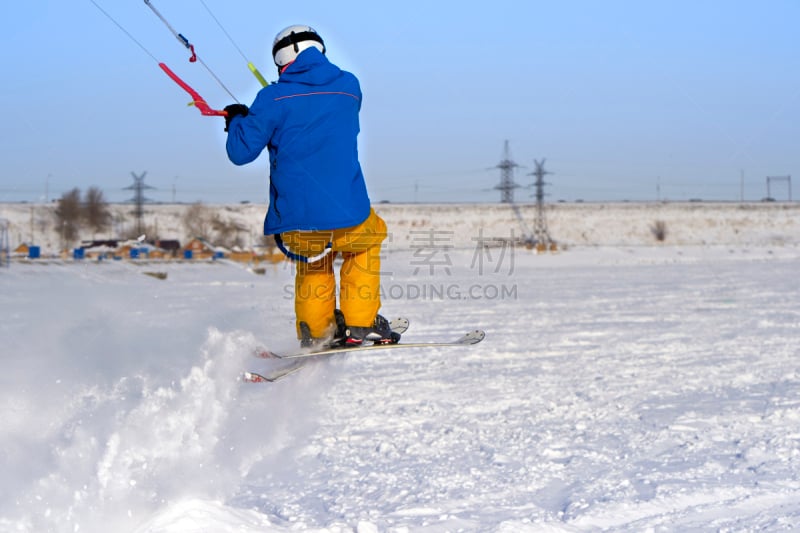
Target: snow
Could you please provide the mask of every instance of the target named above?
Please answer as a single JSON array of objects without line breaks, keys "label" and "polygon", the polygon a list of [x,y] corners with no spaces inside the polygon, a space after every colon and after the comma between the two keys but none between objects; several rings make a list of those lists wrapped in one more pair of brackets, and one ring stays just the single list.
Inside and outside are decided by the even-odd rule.
[{"label": "snow", "polygon": [[[239,382],[243,370],[266,371],[283,362],[252,358],[253,348],[293,349],[292,270],[280,264],[259,275],[233,262],[173,263],[30,261],[0,269],[0,331],[4,369],[0,382],[0,532],[343,532],[538,531],[791,530],[800,527],[800,348],[800,247],[788,231],[778,241],[695,245],[574,246],[559,253],[536,254],[523,249],[446,248],[431,256],[405,246],[391,246],[384,258],[384,315],[409,317],[408,341],[448,340],[476,327],[487,330],[487,340],[471,348],[435,348],[341,354],[314,363],[274,385]],[[168,274],[164,280],[142,274],[156,270]]]},{"label": "snow", "polygon": [[[665,243],[675,245],[783,245],[800,243],[800,202],[755,203],[653,203],[569,203],[547,204],[545,212],[551,237],[564,246],[650,246],[654,244],[653,227],[659,222],[664,223],[667,234]],[[377,204],[374,209],[387,221],[391,247],[408,249],[433,238],[446,240],[455,247],[473,249],[479,239],[517,239],[531,234],[536,214],[535,204],[485,204]],[[54,213],[56,205],[0,203],[0,220],[9,220],[8,234],[12,250],[21,243],[33,243],[40,246],[43,256],[57,254],[61,240]],[[147,204],[144,219],[149,239],[178,239],[183,246],[197,235],[187,233],[183,220],[190,204]],[[261,243],[265,206],[253,204],[207,206],[208,213],[242,230],[237,233],[242,245],[250,247]],[[131,204],[110,204],[113,226],[107,234],[83,235],[96,239],[114,239],[135,233],[136,222]]]}]

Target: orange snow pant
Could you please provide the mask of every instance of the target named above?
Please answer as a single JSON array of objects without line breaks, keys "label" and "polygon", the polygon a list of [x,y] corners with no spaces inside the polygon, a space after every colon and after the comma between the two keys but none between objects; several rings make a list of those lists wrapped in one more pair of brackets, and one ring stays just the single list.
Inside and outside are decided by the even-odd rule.
[{"label": "orange snow pant", "polygon": [[334,311],[336,307],[336,280],[334,270],[334,261],[338,253],[342,255],[343,261],[339,273],[339,308],[342,312],[348,325],[367,327],[372,326],[380,306],[380,282],[381,244],[388,234],[385,222],[372,210],[364,222],[356,226],[328,231],[292,231],[281,234],[284,244],[291,252],[307,257],[312,257],[323,252],[328,243],[332,243],[332,252],[312,263],[296,262],[295,297],[296,327],[300,338],[299,322],[307,322],[313,338],[323,338],[332,334],[334,323]]}]

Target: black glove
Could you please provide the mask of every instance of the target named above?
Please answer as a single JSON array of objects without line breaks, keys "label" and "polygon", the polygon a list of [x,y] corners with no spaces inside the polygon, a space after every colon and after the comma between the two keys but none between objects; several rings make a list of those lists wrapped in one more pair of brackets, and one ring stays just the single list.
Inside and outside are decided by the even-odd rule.
[{"label": "black glove", "polygon": [[242,104],[236,103],[237,104],[232,104],[225,107],[224,110],[227,113],[225,117],[225,127],[224,131],[227,132],[231,121],[235,116],[248,116],[249,110],[247,106]]}]

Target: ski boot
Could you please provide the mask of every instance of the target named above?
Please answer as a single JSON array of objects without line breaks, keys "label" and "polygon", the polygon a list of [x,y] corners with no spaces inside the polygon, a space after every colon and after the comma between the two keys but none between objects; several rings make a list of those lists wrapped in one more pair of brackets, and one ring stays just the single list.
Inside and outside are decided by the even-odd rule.
[{"label": "ski boot", "polygon": [[318,344],[319,340],[312,337],[311,335],[310,328],[304,320],[299,323],[300,337],[300,345],[302,349],[308,349],[312,348]]},{"label": "ski boot", "polygon": [[399,342],[400,338],[400,334],[392,331],[389,321],[380,315],[377,315],[373,326],[369,327],[347,326],[345,330],[344,341],[344,346],[359,346],[366,342],[372,342],[375,344],[395,344]]},{"label": "ski boot", "polygon": [[346,346],[347,329],[344,314],[338,309],[334,309],[334,322],[335,328],[333,336],[329,343],[329,347],[334,348]]},{"label": "ski boot", "polygon": [[345,345],[346,333],[346,328],[344,314],[338,309],[334,309],[334,330],[331,337],[323,338],[315,338],[311,336],[310,328],[306,322],[300,321],[299,326],[301,336],[300,341],[301,348],[306,349],[322,349],[340,347]]}]

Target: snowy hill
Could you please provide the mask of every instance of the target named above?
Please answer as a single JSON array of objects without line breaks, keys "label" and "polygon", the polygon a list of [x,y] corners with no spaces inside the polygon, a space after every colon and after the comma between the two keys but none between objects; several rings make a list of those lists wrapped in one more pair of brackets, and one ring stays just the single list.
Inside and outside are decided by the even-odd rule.
[{"label": "snowy hill", "polygon": [[[729,244],[778,245],[800,243],[800,203],[661,203],[567,204],[547,204],[545,213],[550,236],[560,244],[569,246],[648,245],[657,244],[651,228],[660,221],[666,229],[666,244],[676,245]],[[378,204],[374,209],[386,219],[392,236],[387,246],[392,249],[407,249],[434,238],[458,248],[474,248],[478,239],[502,239],[519,238],[532,233],[536,216],[535,205],[473,204]],[[57,251],[60,241],[53,214],[54,205],[18,204],[0,204],[0,218],[9,220],[9,237],[12,249],[24,241],[39,244],[45,253]],[[189,206],[184,204],[166,205],[146,205],[145,222],[149,238],[177,239],[184,243],[195,235],[189,235],[182,220]],[[243,245],[250,246],[260,241],[265,206],[248,204],[242,205],[207,206],[216,216],[241,228]],[[135,224],[131,205],[110,205],[114,222],[112,230],[103,235],[84,234],[82,238],[116,238],[131,232]]]}]

